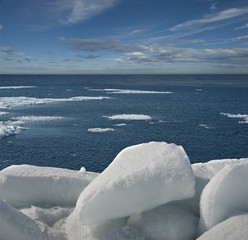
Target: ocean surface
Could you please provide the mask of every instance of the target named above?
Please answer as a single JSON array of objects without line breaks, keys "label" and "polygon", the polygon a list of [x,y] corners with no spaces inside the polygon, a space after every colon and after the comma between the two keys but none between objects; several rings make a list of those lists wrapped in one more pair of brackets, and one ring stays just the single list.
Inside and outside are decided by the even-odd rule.
[{"label": "ocean surface", "polygon": [[248,157],[248,75],[0,75],[0,169],[15,164],[27,164],[75,169],[79,169],[83,166],[89,171],[102,172],[123,148],[136,144],[153,141],[165,141],[183,146],[189,158],[192,163],[203,162],[216,159]]}]

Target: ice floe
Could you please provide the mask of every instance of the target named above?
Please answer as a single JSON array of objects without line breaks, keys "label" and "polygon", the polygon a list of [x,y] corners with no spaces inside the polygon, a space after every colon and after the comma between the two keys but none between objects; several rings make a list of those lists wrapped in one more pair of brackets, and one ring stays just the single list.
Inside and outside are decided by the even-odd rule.
[{"label": "ice floe", "polygon": [[118,123],[120,124],[116,124],[113,126],[121,127],[122,126],[126,126],[126,124],[124,123]]},{"label": "ice floe", "polygon": [[243,119],[243,121],[239,121],[239,123],[248,123],[248,115],[246,114],[236,114],[224,113],[220,113],[220,114],[228,117],[231,118]]},{"label": "ice floe", "polygon": [[47,121],[60,120],[64,118],[60,116],[21,116],[19,117],[15,117],[11,118],[12,121],[16,121],[24,123],[32,122],[36,122]]},{"label": "ice floe", "polygon": [[18,133],[20,133],[23,128],[23,127],[13,124],[11,125],[12,124],[7,124],[4,122],[0,122],[0,139],[4,137],[6,137],[14,135]]},{"label": "ice floe", "polygon": [[89,127],[88,132],[93,132],[97,133],[102,132],[110,132],[115,130],[112,128],[90,128]]},{"label": "ice floe", "polygon": [[36,86],[2,86],[1,88],[0,86],[0,90],[5,89],[16,89],[31,88],[36,88]]},{"label": "ice floe", "polygon": [[164,91],[154,91],[138,90],[121,89],[87,89],[90,91],[102,91],[106,92],[110,94],[170,94],[174,92]]},{"label": "ice floe", "polygon": [[148,120],[152,119],[149,115],[139,114],[118,114],[120,115],[104,116],[104,117],[109,119],[110,120]]},{"label": "ice floe", "polygon": [[0,112],[0,116],[8,115],[10,113],[8,112]]},{"label": "ice floe", "polygon": [[30,105],[45,104],[49,103],[62,102],[80,101],[91,100],[98,100],[109,99],[109,97],[104,97],[100,96],[96,97],[90,96],[80,96],[68,98],[36,98],[21,96],[19,97],[0,97],[0,109],[5,109]]},{"label": "ice floe", "polygon": [[23,204],[40,205],[72,205],[76,203],[79,195],[82,191],[98,174],[88,172],[86,173],[65,169],[46,167],[42,167],[26,165],[14,165],[0,171],[0,198],[7,200],[9,202],[14,206],[22,206]]}]

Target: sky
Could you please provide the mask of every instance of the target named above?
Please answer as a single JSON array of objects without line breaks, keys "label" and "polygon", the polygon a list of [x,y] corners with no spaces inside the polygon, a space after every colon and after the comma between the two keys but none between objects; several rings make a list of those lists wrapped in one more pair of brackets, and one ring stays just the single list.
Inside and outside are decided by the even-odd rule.
[{"label": "sky", "polygon": [[248,0],[242,0],[0,0],[0,74],[213,74],[248,74]]}]

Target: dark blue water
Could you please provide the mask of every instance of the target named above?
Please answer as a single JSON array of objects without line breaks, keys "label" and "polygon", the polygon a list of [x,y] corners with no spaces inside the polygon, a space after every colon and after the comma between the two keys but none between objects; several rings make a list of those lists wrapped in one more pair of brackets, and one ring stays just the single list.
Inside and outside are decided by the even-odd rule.
[{"label": "dark blue water", "polygon": [[[84,166],[87,170],[100,172],[105,169],[114,158],[123,148],[135,144],[152,141],[164,141],[178,144],[183,146],[192,163],[209,161],[215,159],[248,157],[248,123],[244,123],[245,117],[248,113],[248,75],[77,75],[0,75],[0,86],[37,86],[33,88],[7,89],[0,89],[0,97],[2,102],[4,97],[16,97],[23,96],[31,98],[60,98],[67,99],[77,96],[106,96],[112,98],[103,100],[73,101],[54,102],[45,104],[14,107],[7,109],[0,109],[0,112],[7,111],[9,115],[0,115],[0,120],[4,126],[9,121],[15,122],[14,117],[27,116],[62,116],[60,120],[47,121],[27,122],[21,126],[27,129],[16,134],[0,138],[0,169],[13,164],[28,164],[78,169]],[[91,91],[95,89],[102,90],[107,88],[152,91],[171,91],[171,94],[112,94],[105,91]],[[103,116],[111,116],[118,114],[143,114],[151,116],[151,120],[110,120]],[[115,131],[103,132],[88,132],[89,128],[113,128]],[[244,118],[229,117],[220,113],[227,113],[236,116],[241,113]],[[114,126],[120,123],[125,123],[125,126]]]}]

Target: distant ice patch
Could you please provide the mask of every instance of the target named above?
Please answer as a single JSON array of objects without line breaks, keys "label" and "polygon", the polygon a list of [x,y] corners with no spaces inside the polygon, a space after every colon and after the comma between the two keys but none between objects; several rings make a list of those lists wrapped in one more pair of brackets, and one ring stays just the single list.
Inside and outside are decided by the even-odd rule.
[{"label": "distant ice patch", "polygon": [[0,116],[7,115],[10,113],[8,112],[0,112]]},{"label": "distant ice patch", "polygon": [[0,97],[0,109],[5,109],[30,105],[47,104],[47,103],[62,102],[78,101],[91,100],[98,100],[109,99],[109,97],[105,97],[99,96],[95,97],[87,96],[80,96],[68,98],[36,98],[21,96],[19,97]]},{"label": "distant ice patch", "polygon": [[104,91],[111,94],[169,94],[173,92],[165,91],[153,91],[137,90],[121,89],[89,89],[87,90],[94,91]]},{"label": "distant ice patch", "polygon": [[2,122],[0,122],[0,139],[4,137],[6,137],[17,134],[18,133],[23,129],[21,126],[13,125],[6,124]]},{"label": "distant ice patch", "polygon": [[120,115],[104,116],[105,117],[111,120],[151,120],[152,118],[150,116],[142,114],[120,114]]},{"label": "distant ice patch", "polygon": [[126,126],[126,124],[125,123],[122,123],[118,124],[113,125],[119,127],[122,126]]},{"label": "distant ice patch", "polygon": [[24,123],[29,122],[33,122],[48,121],[59,120],[64,118],[60,116],[22,116],[20,117],[11,118],[11,120],[19,121]]},{"label": "distant ice patch", "polygon": [[4,87],[0,87],[0,90],[5,89],[16,89],[31,88],[36,88],[36,86],[2,86]]},{"label": "distant ice patch", "polygon": [[200,124],[197,126],[207,129],[211,129],[211,127],[210,127],[206,124]]},{"label": "distant ice patch", "polygon": [[114,129],[112,128],[90,128],[89,127],[88,132],[99,132],[97,133],[101,132],[105,132],[114,131]]},{"label": "distant ice patch", "polygon": [[234,118],[243,119],[243,121],[239,121],[239,123],[248,123],[248,114],[237,114],[223,113],[219,113],[222,115],[226,116],[230,118]]}]

